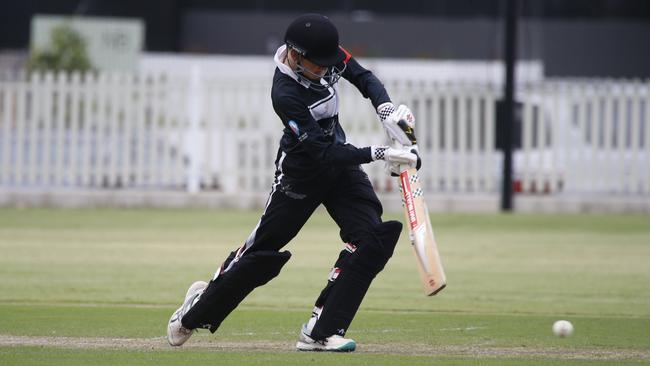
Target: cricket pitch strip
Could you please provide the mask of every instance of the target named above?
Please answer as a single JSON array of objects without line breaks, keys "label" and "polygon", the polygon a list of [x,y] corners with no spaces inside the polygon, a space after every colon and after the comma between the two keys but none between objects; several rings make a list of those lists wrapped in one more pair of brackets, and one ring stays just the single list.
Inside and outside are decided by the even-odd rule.
[{"label": "cricket pitch strip", "polygon": [[[540,358],[563,359],[602,360],[650,360],[650,351],[629,349],[612,349],[540,347],[501,347],[470,345],[454,345],[434,346],[419,344],[359,344],[356,353],[442,357],[504,358]],[[294,342],[252,341],[248,342],[244,341],[232,342],[216,340],[194,339],[182,347],[176,348],[169,346],[165,337],[145,338],[106,338],[84,337],[28,336],[0,335],[0,347],[25,346],[36,346],[75,349],[107,349],[149,351],[155,350],[180,351],[184,350],[233,351],[284,352],[294,352]]]}]

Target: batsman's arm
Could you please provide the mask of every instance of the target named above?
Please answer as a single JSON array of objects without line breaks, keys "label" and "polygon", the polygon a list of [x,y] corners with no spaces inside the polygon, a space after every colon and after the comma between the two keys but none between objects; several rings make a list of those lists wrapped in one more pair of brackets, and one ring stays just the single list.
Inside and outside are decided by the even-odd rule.
[{"label": "batsman's arm", "polygon": [[324,163],[336,165],[355,165],[368,163],[373,161],[370,147],[358,148],[350,144],[339,144],[328,141],[320,127],[308,111],[308,107],[303,103],[299,97],[293,97],[289,95],[277,96],[272,95],[273,107],[285,126],[285,130],[293,137],[294,145],[301,145],[308,154],[315,160]]},{"label": "batsman's arm", "polygon": [[364,97],[369,99],[375,108],[377,108],[384,103],[390,102],[391,100],[382,82],[369,70],[360,65],[351,55],[346,64],[346,68],[342,75],[342,76],[356,87]]}]

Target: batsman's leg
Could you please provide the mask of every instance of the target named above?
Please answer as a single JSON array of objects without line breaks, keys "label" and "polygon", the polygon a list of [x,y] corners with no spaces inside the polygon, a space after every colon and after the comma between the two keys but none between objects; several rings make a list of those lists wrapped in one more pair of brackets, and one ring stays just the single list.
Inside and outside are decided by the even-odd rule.
[{"label": "batsman's leg", "polygon": [[257,287],[265,284],[278,275],[281,269],[289,259],[291,255],[288,251],[279,252],[298,232],[319,204],[316,198],[306,195],[288,195],[280,189],[274,189],[269,198],[262,217],[242,247],[232,252],[217,272],[197,302],[182,316],[182,326],[187,329],[206,328],[213,332],[217,330],[223,321],[238,305],[245,297]]},{"label": "batsman's leg", "polygon": [[345,265],[341,268],[337,278],[328,284],[319,297],[316,304],[316,314],[303,329],[303,333],[315,340],[323,340],[333,335],[344,336],[356,313],[370,285],[375,277],[384,267],[392,255],[402,229],[401,223],[394,221],[388,221],[378,225],[374,233],[370,233],[358,243],[358,248],[350,255]]},{"label": "batsman's leg", "polygon": [[344,250],[341,251],[337,260],[328,277],[328,281],[325,288],[323,289],[314,306],[311,317],[307,323],[303,324],[297,345],[297,349],[303,351],[316,351],[323,350],[328,351],[349,352],[355,350],[357,344],[353,340],[344,338],[338,335],[332,335],[322,340],[316,340],[310,337],[315,324],[322,312],[323,306],[341,271],[345,267],[350,256],[356,249],[355,244],[347,243]]},{"label": "batsman's leg", "polygon": [[402,229],[401,223],[394,221],[382,223],[380,217],[383,210],[365,173],[359,169],[350,169],[340,180],[341,186],[331,198],[325,201],[326,208],[341,229],[341,238],[350,244],[340,253],[326,285],[316,302],[311,319],[303,326],[297,348],[303,350],[315,350],[309,348],[315,342],[327,342],[332,336],[343,337],[352,321],[374,277],[382,270],[392,254]]}]

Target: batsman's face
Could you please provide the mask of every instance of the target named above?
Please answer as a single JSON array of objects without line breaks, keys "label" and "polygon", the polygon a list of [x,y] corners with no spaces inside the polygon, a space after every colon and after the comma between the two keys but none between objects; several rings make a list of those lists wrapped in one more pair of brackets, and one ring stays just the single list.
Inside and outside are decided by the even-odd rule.
[{"label": "batsman's face", "polygon": [[288,63],[290,67],[294,70],[299,70],[302,75],[310,80],[318,82],[326,73],[328,69],[327,67],[320,66],[312,62],[298,54],[295,50],[290,50],[288,59]]},{"label": "batsman's face", "polygon": [[305,58],[302,58],[302,65],[305,70],[304,76],[305,76],[312,80],[316,81],[321,79],[326,73],[328,68],[323,66],[320,66],[312,62]]}]

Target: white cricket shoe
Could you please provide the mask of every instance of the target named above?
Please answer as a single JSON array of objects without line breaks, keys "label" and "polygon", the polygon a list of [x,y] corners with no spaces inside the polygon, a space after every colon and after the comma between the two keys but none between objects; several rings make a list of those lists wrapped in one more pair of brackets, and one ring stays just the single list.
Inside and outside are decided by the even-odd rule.
[{"label": "white cricket shoe", "polygon": [[171,317],[168,324],[167,335],[168,341],[171,346],[180,346],[186,342],[191,336],[194,330],[188,329],[182,326],[182,322],[181,321],[183,317],[195,303],[208,285],[208,283],[204,281],[195,281],[189,288],[185,297],[185,299],[181,307],[176,310]]},{"label": "white cricket shoe", "polygon": [[323,340],[317,341],[311,338],[305,331],[307,327],[303,326],[296,347],[298,351],[318,351],[341,352],[353,352],[356,348],[356,342],[353,340],[344,338],[338,335],[333,335]]}]

